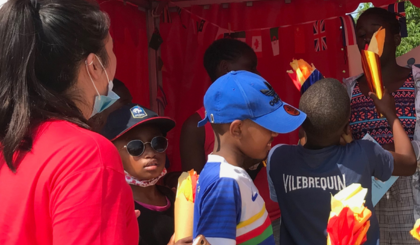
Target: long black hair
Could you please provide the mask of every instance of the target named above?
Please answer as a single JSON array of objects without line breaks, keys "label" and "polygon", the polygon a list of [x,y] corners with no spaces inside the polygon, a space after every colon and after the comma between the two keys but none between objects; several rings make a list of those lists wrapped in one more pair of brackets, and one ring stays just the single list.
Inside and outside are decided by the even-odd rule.
[{"label": "long black hair", "polygon": [[98,54],[105,66],[108,61],[105,44],[109,28],[109,17],[100,10],[96,2],[83,0],[8,0],[0,10],[0,146],[5,162],[12,171],[16,170],[15,156],[21,157],[32,148],[32,139],[34,130],[41,122],[51,119],[65,120],[87,128],[86,120],[68,93],[70,88],[76,83],[79,69],[82,64],[90,53]]}]

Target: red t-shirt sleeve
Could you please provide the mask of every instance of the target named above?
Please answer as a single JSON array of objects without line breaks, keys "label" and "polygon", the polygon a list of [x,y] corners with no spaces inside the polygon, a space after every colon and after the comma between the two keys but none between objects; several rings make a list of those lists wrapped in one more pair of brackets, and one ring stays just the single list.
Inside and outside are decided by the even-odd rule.
[{"label": "red t-shirt sleeve", "polygon": [[138,226],[134,210],[134,203],[131,190],[124,177],[122,164],[118,153],[114,146],[108,141],[96,141],[96,145],[92,150],[98,152],[92,152],[89,146],[84,150],[75,149],[79,153],[70,153],[71,160],[67,159],[67,163],[74,165],[75,171],[68,173],[58,173],[55,179],[56,183],[51,183],[51,189],[50,209],[52,224],[52,234],[53,244],[138,244],[139,236]]}]

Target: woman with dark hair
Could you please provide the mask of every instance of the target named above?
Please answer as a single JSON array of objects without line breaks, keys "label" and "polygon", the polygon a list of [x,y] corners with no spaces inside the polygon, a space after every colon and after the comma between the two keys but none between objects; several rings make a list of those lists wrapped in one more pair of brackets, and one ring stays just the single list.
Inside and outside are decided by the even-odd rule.
[{"label": "woman with dark hair", "polygon": [[[420,104],[420,92],[418,91],[420,82],[420,69],[416,67],[403,67],[398,65],[396,61],[396,48],[401,43],[400,26],[395,14],[381,8],[372,8],[365,11],[358,20],[356,29],[357,43],[360,50],[364,49],[365,45],[370,43],[371,36],[382,26],[386,29],[385,43],[381,61],[383,85],[394,97],[398,117],[403,125],[412,143],[418,162],[419,160],[420,138],[420,120]],[[389,191],[379,202],[375,208],[378,217],[380,229],[380,244],[420,244],[409,233],[415,222],[420,216],[420,196],[419,167],[413,177],[399,177]],[[367,132],[386,150],[394,151],[394,144],[392,132],[386,119],[378,116],[372,99],[368,95],[369,89],[366,78],[363,74],[358,76],[349,78],[345,82],[351,101],[351,112],[350,125],[354,139],[362,139]]]},{"label": "woman with dark hair", "polygon": [[112,80],[115,74],[116,64],[112,40],[109,34],[109,20],[95,2],[83,0],[9,0],[0,10],[0,191],[0,244],[137,244],[139,235],[131,190],[125,182],[121,160],[115,147],[104,137],[89,130],[86,120],[113,104],[119,98],[112,90]]}]

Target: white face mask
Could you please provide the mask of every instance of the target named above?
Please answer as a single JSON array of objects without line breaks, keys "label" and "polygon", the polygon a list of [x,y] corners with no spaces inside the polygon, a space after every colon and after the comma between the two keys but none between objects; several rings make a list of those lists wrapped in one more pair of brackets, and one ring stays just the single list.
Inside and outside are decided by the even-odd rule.
[{"label": "white face mask", "polygon": [[[116,93],[112,91],[113,87],[113,83],[111,79],[110,81],[106,70],[98,57],[95,55],[99,62],[101,66],[105,72],[106,77],[108,81],[108,91],[106,96],[100,94],[92,78],[88,69],[88,65],[86,61],[85,61],[87,72],[97,93],[97,96],[95,96],[95,100],[93,110],[91,116],[92,117],[97,114],[108,108],[113,104],[120,98]],[[93,61],[89,64],[90,66],[93,62]]]}]

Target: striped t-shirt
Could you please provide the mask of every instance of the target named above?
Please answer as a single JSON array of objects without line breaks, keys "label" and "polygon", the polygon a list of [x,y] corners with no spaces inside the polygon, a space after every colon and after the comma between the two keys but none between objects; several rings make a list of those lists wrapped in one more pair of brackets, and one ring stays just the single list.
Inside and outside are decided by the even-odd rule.
[{"label": "striped t-shirt", "polygon": [[236,244],[259,245],[274,245],[275,243],[270,219],[266,210],[264,201],[259,194],[258,190],[245,170],[227,163],[223,157],[215,155],[209,155],[207,162],[199,177],[196,189],[196,196],[194,210],[194,223],[193,236],[194,238],[201,234],[205,236],[211,245],[231,245]]}]

